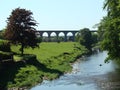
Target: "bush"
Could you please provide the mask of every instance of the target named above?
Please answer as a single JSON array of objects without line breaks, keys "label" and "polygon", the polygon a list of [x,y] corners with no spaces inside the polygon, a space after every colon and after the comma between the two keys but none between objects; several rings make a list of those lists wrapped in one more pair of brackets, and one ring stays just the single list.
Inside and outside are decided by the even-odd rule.
[{"label": "bush", "polygon": [[0,51],[0,60],[11,59],[12,59],[12,55],[13,56],[11,52],[4,52]]},{"label": "bush", "polygon": [[10,43],[8,41],[4,40],[0,40],[0,51],[9,52],[11,51],[10,47]]}]

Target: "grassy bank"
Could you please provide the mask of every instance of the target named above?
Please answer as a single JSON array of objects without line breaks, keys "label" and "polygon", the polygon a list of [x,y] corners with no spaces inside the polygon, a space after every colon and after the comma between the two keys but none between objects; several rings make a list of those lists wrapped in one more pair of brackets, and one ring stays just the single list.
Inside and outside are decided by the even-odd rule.
[{"label": "grassy bank", "polygon": [[[85,48],[77,43],[69,42],[63,42],[61,43],[41,43],[39,48],[32,49],[30,48],[25,49],[25,54],[35,54],[37,57],[37,59],[35,59],[24,61],[20,61],[12,63],[13,64],[8,63],[4,65],[3,64],[4,69],[2,69],[2,75],[0,78],[0,87],[2,87],[2,86],[11,88],[12,87],[25,87],[29,88],[41,82],[42,82],[43,79],[51,80],[57,78],[61,75],[72,70],[70,63],[74,62],[76,59],[76,57],[80,56],[87,52]],[[20,54],[19,50],[20,46],[12,46],[11,48],[13,52]],[[18,58],[14,57],[14,58],[19,59],[19,56]]]}]

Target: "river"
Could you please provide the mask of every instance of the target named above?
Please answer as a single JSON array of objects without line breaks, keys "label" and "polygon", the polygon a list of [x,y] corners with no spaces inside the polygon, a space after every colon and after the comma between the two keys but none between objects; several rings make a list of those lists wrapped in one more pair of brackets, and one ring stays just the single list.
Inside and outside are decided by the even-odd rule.
[{"label": "river", "polygon": [[120,90],[120,79],[118,71],[116,70],[117,66],[112,62],[106,63],[104,63],[104,61],[107,56],[107,52],[103,51],[105,52],[100,52],[87,57],[82,57],[84,58],[78,59],[78,61],[74,64],[73,65],[73,71],[62,76],[58,79],[51,81],[43,81],[43,83],[32,88],[31,90]]}]

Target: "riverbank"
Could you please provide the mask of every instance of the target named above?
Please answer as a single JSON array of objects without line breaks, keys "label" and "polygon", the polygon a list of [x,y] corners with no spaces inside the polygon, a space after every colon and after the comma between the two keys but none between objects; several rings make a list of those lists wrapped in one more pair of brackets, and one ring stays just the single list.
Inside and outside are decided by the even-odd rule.
[{"label": "riverbank", "polygon": [[[72,70],[72,66],[69,64],[72,63],[76,60],[76,58],[81,56],[87,52],[87,51],[84,47],[79,45],[78,43],[68,42],[66,43],[42,43],[40,44],[40,48],[37,48],[33,50],[31,49],[25,49],[25,54],[34,54],[38,57],[37,58],[36,60],[29,60],[25,62],[21,61],[18,62],[11,65],[7,65],[8,69],[7,67],[0,78],[1,81],[0,84],[7,88],[14,88],[12,87],[19,88],[30,88],[38,84],[39,83],[41,83],[44,79],[48,80],[52,80],[59,77],[59,76],[64,74],[65,73],[70,72]],[[19,50],[19,46],[12,46],[12,50],[13,52],[20,53]],[[6,71],[7,69],[7,73]]]},{"label": "riverbank", "polygon": [[[51,81],[46,81],[46,80],[41,84],[43,85],[38,85],[32,88],[31,90],[61,90],[119,90],[119,81],[120,79],[119,74],[120,73],[116,72],[116,68],[114,66],[115,64],[111,62],[109,63],[104,63],[105,58],[107,57],[107,52],[103,51],[104,52],[100,52],[92,54],[93,55],[82,57],[84,58],[77,59],[78,61],[73,64],[73,72],[65,74],[58,79]],[[101,64],[102,64],[102,66],[98,66]]]}]

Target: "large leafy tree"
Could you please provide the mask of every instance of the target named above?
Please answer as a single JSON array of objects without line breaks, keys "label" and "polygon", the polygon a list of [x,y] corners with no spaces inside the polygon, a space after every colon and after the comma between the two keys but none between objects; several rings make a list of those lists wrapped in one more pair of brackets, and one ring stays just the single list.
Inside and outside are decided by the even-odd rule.
[{"label": "large leafy tree", "polygon": [[108,13],[106,17],[107,18],[104,18],[101,22],[101,26],[100,24],[99,29],[104,30],[103,40],[102,43],[102,47],[103,49],[108,51],[108,56],[107,60],[111,59],[114,60],[120,60],[120,0],[105,0],[104,7],[104,9],[106,9]]},{"label": "large leafy tree", "polygon": [[85,46],[91,53],[92,50],[92,43],[93,43],[92,39],[92,35],[89,29],[87,28],[83,28],[85,29],[81,29],[77,35],[77,39],[80,43],[81,44]]},{"label": "large leafy tree", "polygon": [[19,8],[15,8],[17,9],[13,10],[11,14],[7,20],[7,27],[5,33],[5,38],[9,40],[13,43],[16,44],[20,44],[21,46],[20,50],[22,55],[23,55],[24,49],[26,47],[30,47],[35,48],[37,45],[37,39],[35,34],[35,30],[37,30],[33,27],[37,25],[37,24],[33,17],[32,16],[33,13],[29,10]]}]

